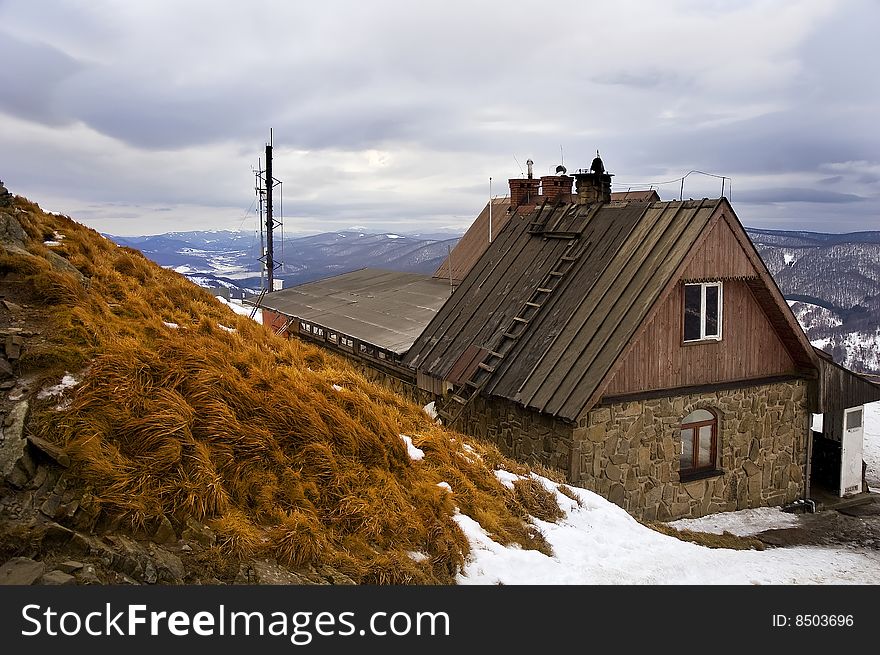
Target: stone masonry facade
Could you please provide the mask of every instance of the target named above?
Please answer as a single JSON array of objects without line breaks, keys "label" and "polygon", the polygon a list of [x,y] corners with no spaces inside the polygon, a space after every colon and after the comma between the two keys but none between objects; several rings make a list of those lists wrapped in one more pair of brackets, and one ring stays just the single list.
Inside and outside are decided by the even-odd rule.
[{"label": "stone masonry facade", "polygon": [[[504,454],[528,463],[538,462],[566,472],[572,484],[598,492],[640,520],[669,520],[762,506],[781,506],[803,497],[806,450],[810,412],[807,407],[807,385],[802,379],[751,387],[612,404],[591,409],[574,426],[504,401],[479,397],[467,410],[457,428],[466,433],[493,441]],[[711,410],[718,417],[716,470],[706,477],[682,482],[679,477],[680,420],[699,407]]]},{"label": "stone masonry facade", "polygon": [[[580,453],[572,465],[573,483],[598,492],[642,520],[667,520],[763,506],[785,505],[802,497],[810,412],[807,407],[807,387],[804,381],[795,380],[770,385],[616,404],[594,409],[581,419],[573,432]],[[718,418],[716,471],[712,476],[684,482],[679,479],[679,459],[681,452],[679,429],[681,419],[699,407],[713,411]]]},{"label": "stone masonry facade", "polygon": [[[508,401],[478,396],[466,409],[454,427],[466,434],[486,439],[495,444],[504,455],[526,463],[538,463],[568,472],[572,458],[572,443],[573,425],[565,423],[547,415],[529,410]],[[449,400],[446,406],[452,411],[456,407]]]}]

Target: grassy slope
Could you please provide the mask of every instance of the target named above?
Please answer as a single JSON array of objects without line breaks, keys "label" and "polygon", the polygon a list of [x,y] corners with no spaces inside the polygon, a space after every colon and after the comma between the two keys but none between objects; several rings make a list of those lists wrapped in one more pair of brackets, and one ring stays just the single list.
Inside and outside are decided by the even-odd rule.
[{"label": "grassy slope", "polygon": [[[477,520],[500,542],[545,549],[542,537],[527,521],[528,514],[553,514],[539,485],[520,485],[511,493],[494,478],[493,467],[524,470],[482,442],[468,442],[474,453],[463,449],[466,438],[436,426],[418,407],[367,381],[340,359],[305,343],[278,338],[233,312],[181,276],[154,264],[135,251],[120,247],[66,217],[48,214],[24,199],[16,198],[17,218],[28,233],[30,256],[0,251],[0,272],[30,286],[37,301],[52,307],[52,342],[26,353],[21,372],[39,373],[54,383],[66,370],[84,374],[68,408],[59,412],[49,400],[38,402],[31,430],[67,449],[76,472],[107,516],[120,516],[138,527],[165,515],[182,521],[188,515],[208,523],[218,534],[219,555],[226,558],[273,557],[288,565],[329,564],[363,583],[449,583],[462,563],[469,546],[452,517],[456,506]],[[85,283],[46,261],[50,250],[64,257],[88,278]],[[427,456],[421,461],[411,461],[399,433],[410,435]],[[48,247],[42,243],[58,232],[65,236],[60,246]],[[417,563],[408,553],[419,550],[429,557]],[[448,481],[454,494],[436,485]]]}]

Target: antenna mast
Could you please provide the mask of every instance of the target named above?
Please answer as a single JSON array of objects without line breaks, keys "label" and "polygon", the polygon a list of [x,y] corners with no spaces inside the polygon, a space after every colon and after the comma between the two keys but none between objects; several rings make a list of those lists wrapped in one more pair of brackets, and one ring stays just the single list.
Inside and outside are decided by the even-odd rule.
[{"label": "antenna mast", "polygon": [[[255,172],[255,189],[257,196],[259,211],[260,247],[259,254],[259,261],[262,261],[265,254],[263,214],[264,202],[264,195],[262,162],[258,158],[258,166]],[[265,270],[262,265],[260,268],[260,286],[261,292],[265,287]]]},{"label": "antenna mast", "polygon": [[[273,176],[273,132],[270,127],[270,139],[265,149],[266,165],[265,171],[258,171],[258,193],[260,201],[261,248],[262,252],[262,236],[265,231],[265,250],[259,260],[265,262],[265,267],[261,271],[261,285],[264,271],[266,275],[266,285],[264,289],[268,292],[275,291],[274,276],[275,271],[281,267],[281,263],[276,261],[274,254],[274,228],[282,226],[283,217],[274,218],[273,192],[274,186],[280,186],[282,182]],[[265,193],[265,223],[263,219],[263,197]]]}]

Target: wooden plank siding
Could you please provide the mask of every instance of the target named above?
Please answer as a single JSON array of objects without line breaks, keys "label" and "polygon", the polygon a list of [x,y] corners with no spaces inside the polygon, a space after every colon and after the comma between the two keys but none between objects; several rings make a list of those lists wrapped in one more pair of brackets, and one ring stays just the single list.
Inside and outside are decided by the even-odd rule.
[{"label": "wooden plank siding", "polygon": [[750,277],[757,278],[758,274],[726,221],[717,221],[698,250],[694,252],[682,275],[682,280],[693,281],[705,281],[718,279],[719,271],[723,268],[725,278]]},{"label": "wooden plank siding", "polygon": [[738,280],[725,280],[723,286],[722,340],[682,344],[683,284],[678,284],[646,327],[614,375],[604,392],[607,396],[647,391],[760,378],[796,373],[794,362],[745,282]]}]

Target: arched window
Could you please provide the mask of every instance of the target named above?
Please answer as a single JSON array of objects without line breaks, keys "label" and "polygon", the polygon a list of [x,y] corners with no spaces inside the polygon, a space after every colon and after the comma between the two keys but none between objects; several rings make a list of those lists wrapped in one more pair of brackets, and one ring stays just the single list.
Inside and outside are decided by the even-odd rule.
[{"label": "arched window", "polygon": [[717,418],[711,411],[704,409],[696,409],[682,420],[680,435],[682,446],[680,461],[680,473],[682,477],[701,472],[714,470],[716,461],[717,441]]}]

